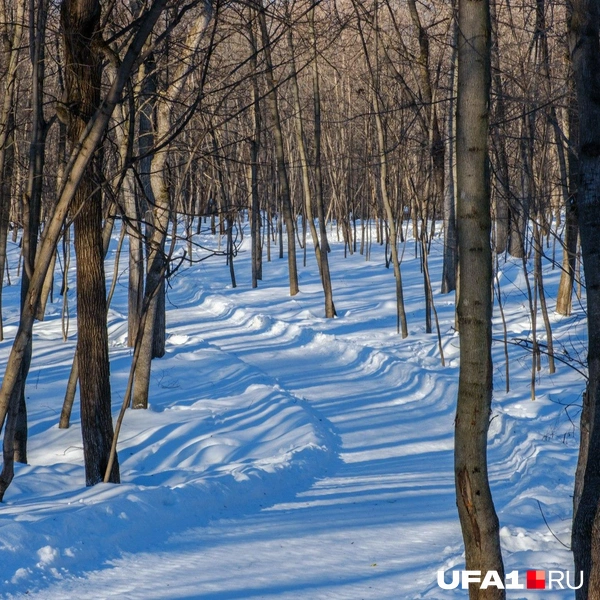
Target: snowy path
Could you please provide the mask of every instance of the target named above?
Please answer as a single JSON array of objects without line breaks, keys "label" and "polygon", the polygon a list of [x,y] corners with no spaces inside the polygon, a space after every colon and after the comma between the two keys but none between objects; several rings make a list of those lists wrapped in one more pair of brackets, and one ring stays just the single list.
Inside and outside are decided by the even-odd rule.
[{"label": "snowy path", "polygon": [[[341,440],[339,468],[307,490],[253,518],[257,541],[248,541],[245,554],[255,557],[267,552],[263,565],[263,577],[271,583],[252,592],[232,582],[232,591],[213,596],[208,593],[200,598],[267,597],[275,592],[279,598],[387,598],[412,597],[416,590],[426,590],[436,574],[428,570],[432,554],[442,558],[446,546],[456,543],[457,530],[453,494],[451,435],[455,389],[439,373],[433,373],[383,351],[315,331],[308,325],[289,325],[261,315],[242,320],[239,314],[235,327],[216,327],[205,339],[271,375],[285,389],[302,398],[332,424]],[[232,322],[226,303],[214,302],[212,323]],[[245,569],[240,566],[243,581],[251,581],[257,570],[255,560]],[[248,523],[228,523],[223,533],[237,537],[235,531]],[[212,553],[204,554],[200,562],[212,571]]]},{"label": "snowy path", "polygon": [[[71,599],[90,598],[222,600],[272,598],[280,600],[399,600],[460,598],[464,592],[444,592],[436,586],[437,569],[461,568],[462,548],[454,498],[452,435],[458,368],[452,301],[438,297],[447,367],[441,368],[436,337],[423,334],[422,287],[414,259],[403,267],[414,275],[405,289],[411,336],[402,342],[395,331],[392,273],[357,256],[343,260],[338,254],[334,287],[340,319],[321,319],[321,294],[315,270],[304,272],[300,296],[288,297],[282,262],[267,265],[279,275],[257,290],[225,288],[222,265],[206,265],[179,279],[170,299],[168,355],[153,365],[155,411],[129,414],[120,453],[126,485],[66,493],[69,505],[78,497],[87,510],[62,518],[67,506],[39,503],[35,494],[27,496],[26,477],[14,485],[41,516],[29,530],[21,496],[9,507],[16,517],[0,534],[35,535],[32,552],[40,561],[13,579],[6,598]],[[490,452],[505,545],[511,569],[538,565],[540,553],[552,564],[564,564],[569,557],[540,522],[537,501],[555,510],[547,515],[555,531],[565,538],[573,458],[556,439],[566,429],[549,394],[535,403],[523,403],[527,384],[493,416]],[[114,312],[111,327],[115,397],[122,393],[130,354],[122,345],[126,331],[122,313]],[[69,533],[52,533],[52,522],[69,523],[89,539],[87,550],[69,561]],[[56,469],[30,468],[46,493],[57,476]],[[33,438],[33,457],[44,461],[48,435]],[[555,379],[539,387],[563,395],[571,380]],[[513,364],[514,380],[527,381],[527,369]],[[64,354],[57,379],[66,377],[69,352]],[[65,486],[74,467],[60,466]],[[110,515],[126,515],[121,529]],[[37,421],[44,425],[52,416],[41,412]],[[47,360],[57,350],[49,348],[40,360]],[[533,478],[537,464],[548,466]],[[61,453],[70,438],[61,438]],[[561,600],[549,592],[547,600]]]},{"label": "snowy path", "polygon": [[[276,505],[250,516],[213,519],[209,526],[178,533],[176,539],[115,560],[112,567],[85,575],[84,580],[64,581],[30,597],[39,598],[93,597],[230,599],[237,598],[374,598],[408,598],[431,587],[436,575],[432,566],[447,552],[455,556],[458,535],[453,496],[451,436],[455,387],[446,381],[434,358],[435,372],[396,356],[392,351],[366,346],[357,330],[364,317],[348,318],[343,324],[316,319],[316,327],[325,330],[348,326],[350,334],[318,332],[314,327],[315,317],[296,308],[299,302],[282,297],[290,322],[265,316],[259,309],[265,293],[255,292],[257,307],[241,310],[223,296],[210,294],[172,312],[169,331],[174,341],[201,340],[230,364],[241,361],[258,373],[262,383],[305,401],[324,427],[336,433],[339,457],[328,466],[330,472],[317,480],[310,488],[295,495],[292,486]],[[387,331],[383,338],[397,339]]]}]

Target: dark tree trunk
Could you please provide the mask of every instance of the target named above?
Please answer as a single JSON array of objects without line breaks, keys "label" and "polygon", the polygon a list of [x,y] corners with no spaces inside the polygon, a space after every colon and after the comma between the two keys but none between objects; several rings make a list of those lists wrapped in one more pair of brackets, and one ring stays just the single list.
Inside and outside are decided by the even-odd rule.
[{"label": "dark tree trunk", "polygon": [[261,213],[258,182],[259,166],[259,154],[261,139],[261,131],[262,127],[260,107],[260,94],[258,76],[258,63],[257,58],[258,50],[257,39],[252,18],[253,12],[251,8],[249,12],[250,17],[248,27],[251,54],[250,63],[252,70],[252,113],[253,129],[250,141],[250,157],[249,176],[251,223],[252,253],[252,288],[258,287],[258,281],[262,279],[262,254],[261,231]]},{"label": "dark tree trunk", "polygon": [[447,139],[446,143],[447,147],[444,160],[447,167],[445,179],[443,214],[444,218],[444,254],[441,293],[445,294],[454,291],[456,287],[457,273],[458,250],[456,215],[455,170],[455,142],[454,138],[455,126],[455,106],[454,95],[456,80],[456,46],[458,34],[458,25],[455,19],[452,28],[452,38],[453,48],[448,79],[450,88],[452,92],[449,102],[446,129]]},{"label": "dark tree trunk", "polygon": [[494,249],[497,254],[502,254],[507,250],[509,235],[509,198],[511,197],[508,161],[506,145],[506,137],[501,130],[501,126],[505,121],[506,117],[505,96],[503,90],[502,70],[500,68],[500,62],[498,38],[498,21],[496,13],[496,0],[490,0],[490,5],[492,36],[491,58],[493,75],[492,84],[493,93],[496,100],[493,104],[494,113],[492,117],[496,124],[491,127],[491,138],[498,166],[496,175],[498,182],[494,205]]},{"label": "dark tree trunk", "polygon": [[569,27],[569,40],[577,93],[580,123],[579,136],[579,181],[577,201],[582,253],[586,283],[589,346],[588,351],[589,380],[582,410],[580,451],[576,474],[572,544],[576,571],[583,571],[584,586],[576,592],[577,600],[597,600],[600,596],[600,248],[598,241],[600,226],[600,28],[600,0],[573,0]]},{"label": "dark tree trunk", "polygon": [[[75,212],[75,248],[77,259],[77,291],[78,335],[77,348],[79,371],[82,431],[87,486],[102,482],[108,462],[113,436],[109,367],[106,298],[102,233],[102,195],[100,189],[100,158],[98,154],[91,161],[75,195],[73,208]],[[87,123],[100,105],[101,57],[98,50],[100,13],[99,0],[65,0],[61,7],[61,20],[65,50],[66,105],[69,109],[68,136],[73,146],[77,143]],[[119,463],[114,461],[110,482],[119,482]]]},{"label": "dark tree trunk", "polygon": [[[23,252],[24,267],[21,285],[21,311],[24,307],[29,286],[29,279],[34,267],[41,213],[41,206],[43,175],[45,160],[45,147],[48,127],[43,114],[43,99],[45,52],[45,37],[48,1],[40,2],[34,15],[34,3],[30,1],[30,10],[35,21],[35,30],[31,32],[33,43],[31,50],[31,57],[33,76],[32,103],[33,108],[31,140],[29,152],[29,162],[27,188],[23,210]],[[32,350],[32,345],[30,340],[21,368],[20,385],[14,390],[19,396],[19,404],[15,434],[14,450],[16,462],[27,463],[27,441],[28,437],[27,410],[25,398],[25,383],[29,372]]]},{"label": "dark tree trunk", "polygon": [[[11,105],[9,115],[3,126],[7,129],[7,134],[4,140],[5,147],[2,153],[2,163],[0,167],[1,180],[0,181],[0,288],[2,287],[4,275],[6,269],[8,233],[11,202],[14,171],[14,151],[15,147],[14,132],[15,121],[13,108]],[[3,326],[0,319],[0,341],[4,339]],[[2,290],[0,289],[0,318],[2,314]]]}]

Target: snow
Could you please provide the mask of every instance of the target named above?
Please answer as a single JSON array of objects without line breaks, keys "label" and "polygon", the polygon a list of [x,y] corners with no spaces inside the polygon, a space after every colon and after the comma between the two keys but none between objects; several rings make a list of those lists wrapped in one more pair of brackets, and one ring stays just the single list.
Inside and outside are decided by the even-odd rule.
[{"label": "snow", "polygon": [[[454,329],[454,296],[439,294],[442,242],[434,239],[430,262],[446,366],[442,368],[436,334],[425,334],[422,275],[408,243],[401,266],[410,336],[403,341],[395,331],[394,274],[384,266],[383,247],[374,245],[369,263],[359,253],[346,257],[333,231],[331,266],[337,319],[323,319],[323,299],[313,252],[300,274],[300,294],[289,298],[285,259],[264,263],[264,281],[251,290],[249,236],[235,260],[238,288],[232,288],[223,256],[182,267],[167,291],[167,355],[153,362],[150,409],[126,413],[118,447],[123,484],[85,488],[77,404],[69,430],[58,430],[57,423],[74,349],[75,310],[72,305],[68,339],[63,343],[60,315],[62,300],[57,293],[44,321],[35,325],[34,354],[27,391],[30,428],[29,465],[17,465],[16,476],[0,508],[0,577],[3,598],[70,599],[90,598],[231,600],[236,599],[395,600],[464,598],[464,590],[440,590],[436,572],[464,568],[464,556],[454,497],[453,426],[458,377],[458,337]],[[494,402],[490,430],[489,470],[499,519],[506,570],[545,569],[574,570],[568,546],[583,376],[563,362],[551,376],[544,356],[536,381],[536,400],[530,400],[531,356],[522,346],[510,345],[510,392],[506,392],[502,325],[496,302],[494,317]],[[132,353],[126,346],[127,272],[121,264],[109,319],[114,414],[119,413]],[[500,259],[499,273],[510,341],[529,337],[531,328],[521,261]],[[573,365],[585,355],[585,313],[577,301],[572,318],[551,314],[556,353]],[[6,361],[18,319],[18,285],[4,288],[5,342],[0,343],[0,361]],[[546,263],[543,277],[551,310],[554,305],[560,270]],[[571,591],[545,591],[548,600],[574,597]],[[17,247],[11,246],[11,281],[16,281]],[[508,597],[537,598],[539,593],[524,591]],[[114,253],[110,253],[106,273],[113,273]],[[202,246],[217,245],[203,232]],[[71,281],[68,301],[73,305],[75,284]],[[545,336],[540,315],[537,330]]]}]

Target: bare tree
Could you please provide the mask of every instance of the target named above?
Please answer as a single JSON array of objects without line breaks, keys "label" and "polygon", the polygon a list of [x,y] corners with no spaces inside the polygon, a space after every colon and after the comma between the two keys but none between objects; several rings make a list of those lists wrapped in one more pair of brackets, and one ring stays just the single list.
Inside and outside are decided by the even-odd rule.
[{"label": "bare tree", "polygon": [[[476,3],[465,0],[459,0],[457,135],[458,236],[460,273],[458,311],[460,339],[460,368],[457,410],[455,422],[455,469],[457,504],[465,547],[466,569],[484,572],[494,570],[503,578],[504,571],[499,538],[499,523],[492,500],[487,467],[487,437],[491,409],[493,372],[491,355],[492,277],[490,186],[488,159],[488,120],[490,96],[490,20],[488,0]],[[469,589],[470,600],[504,599],[505,591],[494,587],[484,589],[472,584]]]},{"label": "bare tree", "polygon": [[[82,430],[87,485],[93,485],[101,481],[105,472],[113,436],[108,348],[107,313],[102,232],[101,154],[97,151],[88,165],[75,195],[72,207],[75,227],[75,248],[77,259],[77,294],[78,328],[77,349],[79,372]],[[101,68],[103,56],[100,50],[100,4],[98,0],[65,0],[61,6],[61,21],[65,52],[65,97],[63,102],[67,111],[68,138],[74,148],[89,122],[100,105]],[[119,482],[119,463],[115,462],[111,476],[111,482]]]},{"label": "bare tree", "polygon": [[[14,147],[15,105],[18,69],[21,52],[24,27],[25,2],[18,2],[11,7],[10,3],[3,2],[0,6],[0,42],[7,57],[6,71],[3,75],[2,88],[2,96],[0,100],[0,177],[1,181],[0,190],[0,284],[3,278],[6,261],[6,248],[14,166]],[[2,309],[2,291],[0,285],[0,316]],[[3,330],[0,322],[0,340],[3,340]]]},{"label": "bare tree", "polygon": [[[379,83],[378,70],[371,59],[362,24],[361,9],[358,2],[354,1],[353,4],[357,19],[359,33],[372,88],[372,97],[373,111],[375,122],[379,164],[379,187],[387,222],[389,233],[389,242],[396,285],[397,329],[405,339],[408,335],[408,328],[404,302],[400,262],[398,250],[398,236],[396,222],[397,216],[393,208],[389,192],[388,169],[388,156],[386,132],[382,116],[385,110],[382,104],[382,91]],[[375,27],[376,34],[375,39],[377,46],[379,45],[379,29]],[[378,61],[378,46],[375,50],[375,61]]]},{"label": "bare tree", "polygon": [[147,39],[160,15],[165,8],[168,0],[155,0],[140,18],[117,74],[100,106],[82,134],[66,168],[58,200],[51,218],[47,222],[31,276],[26,299],[20,316],[19,325],[10,353],[0,391],[0,424],[5,424],[3,447],[3,468],[0,477],[0,499],[1,501],[14,476],[14,445],[16,418],[18,411],[18,402],[14,394],[27,348],[32,335],[33,323],[38,308],[43,287],[54,251],[79,185],[87,169],[103,139],[115,107],[121,99],[123,90]]},{"label": "bare tree", "polygon": [[165,242],[173,208],[173,202],[168,175],[167,159],[169,155],[171,131],[174,118],[173,114],[185,91],[185,85],[195,67],[193,60],[198,51],[203,40],[212,15],[211,5],[207,1],[191,25],[178,55],[178,64],[172,76],[172,80],[162,89],[154,108],[156,119],[154,138],[156,143],[161,145],[160,149],[153,154],[150,179],[155,203],[152,209],[152,231],[148,244],[148,268],[144,295],[148,313],[144,322],[143,336],[138,335],[136,343],[141,345],[135,372],[135,381],[132,404],[134,408],[147,408],[153,343],[159,296],[161,292],[166,271],[165,254]]},{"label": "bare tree", "polygon": [[[268,92],[266,100],[271,117],[275,144],[275,150],[277,165],[277,174],[282,207],[283,218],[285,222],[287,234],[288,264],[290,288],[290,295],[294,296],[299,292],[295,240],[296,230],[292,207],[288,171],[286,163],[284,140],[278,97],[278,89],[275,79],[270,36],[266,18],[266,12],[261,0],[254,0],[253,4],[258,21],[265,60],[265,75],[267,80]],[[280,243],[282,243],[282,238],[280,233]]]},{"label": "bare tree", "polygon": [[588,327],[588,359],[589,378],[581,418],[581,438],[575,485],[572,542],[576,571],[583,571],[583,586],[575,593],[578,600],[597,600],[600,596],[600,256],[598,249],[598,233],[600,227],[600,104],[597,100],[600,96],[600,0],[573,0],[569,27],[569,40],[578,101],[580,126],[579,133],[579,181],[577,201],[582,253],[586,283]]}]

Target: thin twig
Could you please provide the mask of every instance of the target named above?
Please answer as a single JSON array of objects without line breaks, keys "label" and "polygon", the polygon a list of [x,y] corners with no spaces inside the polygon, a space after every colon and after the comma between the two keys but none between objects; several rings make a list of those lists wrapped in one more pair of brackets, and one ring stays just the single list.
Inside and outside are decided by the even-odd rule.
[{"label": "thin twig", "polygon": [[559,539],[555,533],[553,532],[548,523],[546,519],[542,509],[541,504],[538,499],[536,501],[537,503],[541,514],[545,524],[550,532],[557,541],[568,550],[571,550],[571,548]]}]

